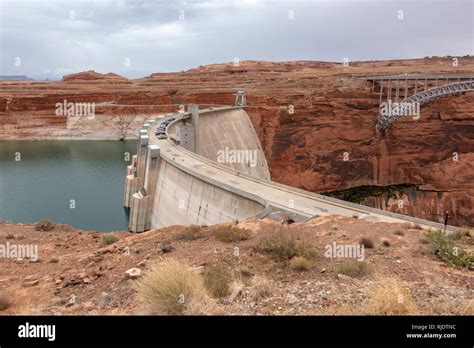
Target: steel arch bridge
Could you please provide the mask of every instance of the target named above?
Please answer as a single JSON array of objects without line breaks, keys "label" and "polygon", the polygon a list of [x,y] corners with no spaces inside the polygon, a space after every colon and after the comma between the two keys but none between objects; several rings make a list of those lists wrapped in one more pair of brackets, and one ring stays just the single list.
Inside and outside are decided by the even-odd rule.
[{"label": "steel arch bridge", "polygon": [[[385,100],[384,96],[386,96],[386,102],[395,101],[409,105],[422,105],[432,100],[443,96],[466,92],[474,92],[474,76],[469,75],[457,76],[450,75],[440,76],[412,76],[404,75],[402,76],[387,76],[365,77],[364,79],[372,82],[372,92],[375,93],[375,85],[377,82],[380,86],[379,94],[380,98],[379,110]],[[379,111],[377,119],[376,128],[377,132],[386,130],[392,123],[403,115],[389,113],[388,116]],[[408,96],[410,90],[414,94]],[[388,86],[385,89],[385,80]],[[435,85],[430,88],[430,83]],[[402,92],[405,92],[402,99]]]}]

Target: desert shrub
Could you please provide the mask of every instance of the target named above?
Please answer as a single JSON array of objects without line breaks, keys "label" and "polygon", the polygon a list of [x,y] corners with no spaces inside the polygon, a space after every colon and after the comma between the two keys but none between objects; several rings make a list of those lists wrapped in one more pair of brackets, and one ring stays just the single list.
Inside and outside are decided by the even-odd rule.
[{"label": "desert shrub", "polygon": [[274,259],[278,261],[288,261],[295,257],[300,256],[310,259],[316,256],[316,253],[309,242],[307,234],[303,233],[300,231],[281,228],[276,230],[275,230],[268,233],[262,237],[257,248],[258,251],[267,254]]},{"label": "desert shrub", "polygon": [[176,235],[175,238],[177,240],[195,240],[204,237],[204,234],[202,230],[202,227],[197,225],[190,225]]},{"label": "desert shrub", "polygon": [[405,232],[401,230],[397,230],[393,232],[396,236],[397,235],[401,236],[405,235]]},{"label": "desert shrub", "polygon": [[2,311],[10,307],[11,303],[11,302],[8,296],[4,292],[0,292],[0,311]]},{"label": "desert shrub", "polygon": [[217,227],[213,230],[213,234],[218,241],[229,243],[236,242],[250,239],[251,235],[249,230],[241,228],[234,226],[229,225]]},{"label": "desert shrub", "polygon": [[119,239],[119,238],[112,234],[107,234],[109,233],[102,235],[101,244],[104,245],[110,245],[118,241]]},{"label": "desert shrub", "polygon": [[423,226],[422,226],[419,224],[414,224],[413,228],[415,229],[422,230],[423,230]]},{"label": "desert shrub", "polygon": [[463,241],[467,235],[465,231],[459,230],[455,230],[457,231],[453,231],[449,236],[449,240],[450,239],[453,241]]},{"label": "desert shrub", "polygon": [[208,303],[205,289],[200,275],[194,272],[187,266],[175,260],[170,259],[154,265],[146,272],[142,278],[137,281],[137,298],[147,312],[154,314],[180,315],[185,314],[205,314],[205,309]]},{"label": "desert shrub", "polygon": [[460,298],[455,296],[451,297],[447,296],[436,296],[428,305],[428,309],[427,313],[422,313],[429,315],[474,315],[474,302],[472,299],[464,298]]},{"label": "desert shrub", "polygon": [[371,240],[368,238],[361,238],[359,242],[362,246],[363,244],[365,248],[373,248],[374,245],[373,244],[372,240]]},{"label": "desert shrub", "polygon": [[55,227],[55,225],[52,221],[48,220],[41,220],[35,224],[35,230],[38,231],[50,231],[54,229]]},{"label": "desert shrub", "polygon": [[232,273],[226,268],[222,266],[214,266],[206,270],[203,275],[204,277],[204,284],[206,288],[212,297],[219,298],[225,297],[229,295],[230,289],[230,285],[232,281]]},{"label": "desert shrub", "polygon": [[382,243],[383,246],[386,247],[390,247],[390,242],[386,240],[385,239]]},{"label": "desert shrub", "polygon": [[311,268],[312,264],[312,262],[306,258],[301,256],[296,256],[290,260],[290,268],[297,271],[305,271]]},{"label": "desert shrub", "polygon": [[435,255],[442,261],[446,264],[451,267],[474,267],[474,255],[468,251],[465,250],[455,244],[452,235],[448,235],[439,229],[433,229],[426,237],[427,239],[432,245],[435,249]]},{"label": "desert shrub", "polygon": [[413,315],[418,314],[418,310],[414,302],[406,285],[398,279],[394,278],[384,277],[385,278],[380,278],[373,284],[368,287],[366,291],[367,299],[363,307],[366,314],[373,315]]},{"label": "desert shrub", "polygon": [[256,299],[264,298],[270,296],[272,292],[272,285],[271,283],[266,277],[262,276],[255,276],[252,281],[251,286],[251,288],[254,294]]},{"label": "desert shrub", "polygon": [[347,275],[354,278],[360,278],[368,275],[373,272],[373,267],[369,264],[363,261],[348,260],[344,261],[336,266],[336,274],[342,274]]}]

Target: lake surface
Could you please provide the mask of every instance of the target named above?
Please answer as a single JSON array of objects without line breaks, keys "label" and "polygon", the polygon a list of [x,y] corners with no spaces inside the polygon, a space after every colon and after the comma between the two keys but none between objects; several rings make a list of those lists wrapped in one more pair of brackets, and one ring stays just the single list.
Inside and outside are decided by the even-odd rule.
[{"label": "lake surface", "polygon": [[124,183],[126,166],[130,163],[131,156],[136,153],[137,141],[51,141],[0,141],[0,220],[18,223],[34,222],[45,219],[49,219],[57,223],[69,224],[82,229],[101,231],[128,230],[128,213],[123,206]]}]

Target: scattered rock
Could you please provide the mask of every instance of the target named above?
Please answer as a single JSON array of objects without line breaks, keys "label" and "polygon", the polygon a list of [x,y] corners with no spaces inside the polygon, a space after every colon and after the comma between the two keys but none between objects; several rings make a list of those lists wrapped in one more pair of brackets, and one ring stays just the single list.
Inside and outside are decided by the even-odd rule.
[{"label": "scattered rock", "polygon": [[136,265],[138,267],[145,267],[147,262],[146,258],[145,260],[143,260]]},{"label": "scattered rock", "polygon": [[339,274],[341,273],[337,274],[337,278],[340,280],[345,281],[351,281],[354,279],[349,276],[344,274]]},{"label": "scattered rock", "polygon": [[141,270],[137,268],[132,268],[125,271],[125,275],[130,279],[136,279],[141,276]]},{"label": "scattered rock", "polygon": [[82,304],[82,308],[87,311],[90,311],[96,308],[96,306],[93,302],[89,301],[86,302]]},{"label": "scattered rock", "polygon": [[191,271],[196,273],[199,274],[203,274],[204,270],[204,266],[195,266],[197,267],[193,267],[192,266]]},{"label": "scattered rock", "polygon": [[291,294],[287,296],[287,302],[290,304],[294,304],[297,300],[296,296],[292,294]]},{"label": "scattered rock", "polygon": [[25,287],[31,287],[35,286],[39,284],[39,280],[37,278],[36,280],[28,281],[23,283],[22,286]]},{"label": "scattered rock", "polygon": [[97,305],[99,309],[104,307],[110,302],[111,298],[110,294],[109,294],[106,292],[102,292],[102,293],[97,303]]}]

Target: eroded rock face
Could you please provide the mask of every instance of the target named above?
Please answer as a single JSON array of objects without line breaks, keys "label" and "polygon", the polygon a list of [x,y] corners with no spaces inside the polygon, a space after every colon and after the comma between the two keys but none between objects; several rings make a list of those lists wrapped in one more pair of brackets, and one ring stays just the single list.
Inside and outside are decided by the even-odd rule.
[{"label": "eroded rock face", "polygon": [[[460,58],[457,68],[452,66],[452,58],[444,58],[375,62],[356,62],[345,68],[340,64],[316,62],[298,62],[278,63],[247,61],[235,67],[231,64],[215,64],[177,73],[158,73],[142,79],[129,80],[109,74],[104,75],[88,72],[65,77],[63,81],[46,83],[8,81],[0,82],[0,139],[52,138],[117,139],[134,137],[143,120],[155,113],[177,111],[179,104],[197,103],[202,106],[233,104],[236,90],[245,90],[249,106],[247,112],[252,120],[265,152],[273,180],[315,192],[323,192],[361,186],[414,185],[408,192],[393,193],[392,197],[365,197],[361,203],[442,222],[444,211],[449,211],[451,224],[474,224],[474,93],[444,97],[431,102],[421,108],[421,118],[417,121],[407,118],[398,119],[384,135],[375,133],[375,124],[378,111],[379,96],[371,91],[373,85],[357,77],[370,75],[421,74],[474,74],[474,58]],[[81,119],[72,124],[68,117],[55,115],[55,104],[66,100],[72,102],[95,102],[97,115],[93,120]],[[404,193],[407,203],[400,208],[392,202]]]}]

